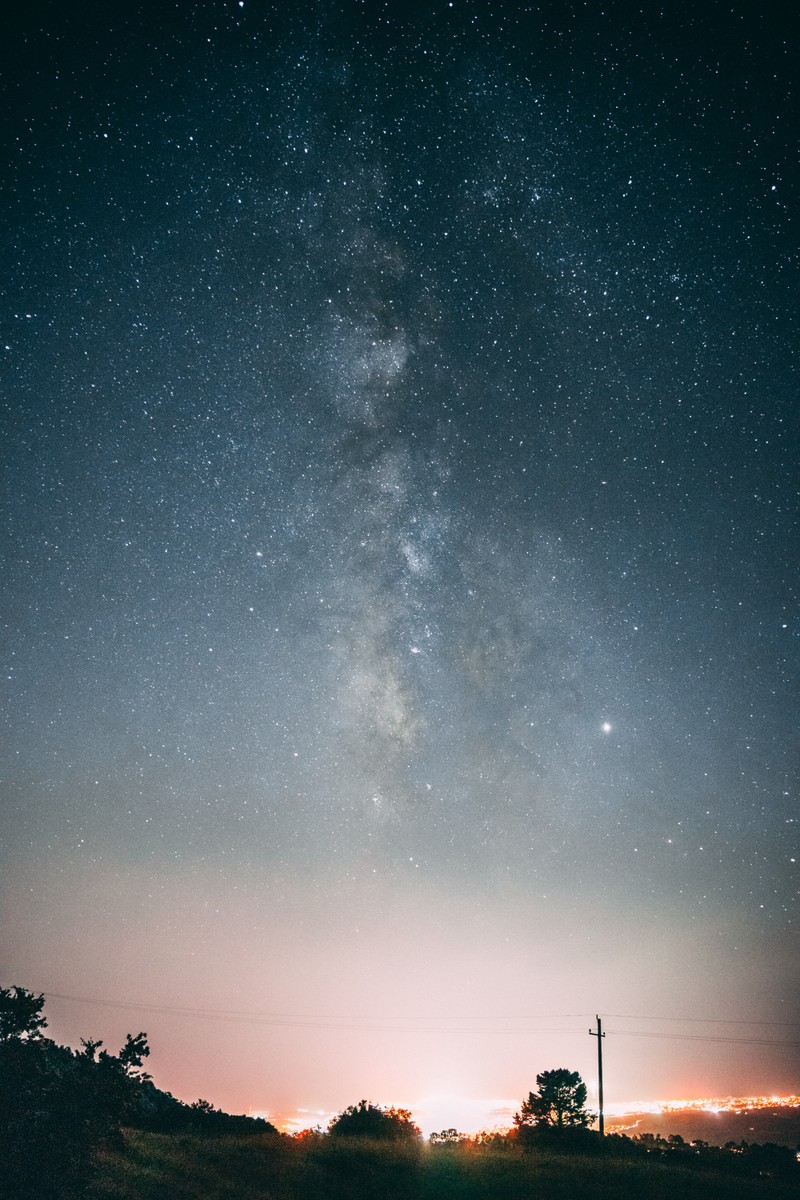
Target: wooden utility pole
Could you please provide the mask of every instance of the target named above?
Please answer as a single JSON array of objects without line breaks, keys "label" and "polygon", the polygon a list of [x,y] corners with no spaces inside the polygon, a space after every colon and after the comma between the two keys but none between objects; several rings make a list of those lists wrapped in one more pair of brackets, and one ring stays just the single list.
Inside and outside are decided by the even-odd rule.
[{"label": "wooden utility pole", "polygon": [[598,1040],[598,1082],[599,1104],[599,1132],[601,1137],[604,1136],[603,1086],[602,1040],[605,1036],[602,1030],[600,1015],[596,1016],[597,1030],[589,1030],[590,1036],[596,1036]]}]

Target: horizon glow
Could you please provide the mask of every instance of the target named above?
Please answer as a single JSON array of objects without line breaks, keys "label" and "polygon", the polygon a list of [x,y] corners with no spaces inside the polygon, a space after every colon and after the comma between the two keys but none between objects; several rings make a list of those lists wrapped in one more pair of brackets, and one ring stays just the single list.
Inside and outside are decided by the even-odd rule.
[{"label": "horizon glow", "polygon": [[[519,1109],[523,1096],[518,1101],[469,1099],[441,1093],[412,1104],[396,1103],[395,1107],[407,1108],[425,1137],[445,1129],[454,1128],[460,1133],[472,1135],[482,1132],[506,1132],[513,1127],[513,1116]],[[604,1108],[606,1117],[616,1119],[635,1116],[697,1111],[715,1114],[726,1112],[745,1112],[776,1108],[800,1108],[800,1094],[785,1095],[658,1100],[619,1102]],[[300,1108],[295,1114],[276,1115],[261,1111],[252,1111],[247,1115],[264,1117],[272,1122],[280,1131],[295,1135],[309,1129],[320,1128],[324,1131],[339,1112]],[[380,1104],[385,1109],[391,1104]]]}]

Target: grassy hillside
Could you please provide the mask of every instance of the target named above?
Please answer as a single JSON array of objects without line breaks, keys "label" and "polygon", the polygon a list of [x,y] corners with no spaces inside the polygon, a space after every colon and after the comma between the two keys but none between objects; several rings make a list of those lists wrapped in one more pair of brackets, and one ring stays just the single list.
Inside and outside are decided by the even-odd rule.
[{"label": "grassy hillside", "polygon": [[525,1152],[508,1146],[435,1148],[424,1145],[381,1144],[324,1138],[302,1142],[275,1136],[202,1138],[195,1136],[130,1132],[123,1149],[103,1154],[100,1175],[87,1194],[93,1200],[528,1200],[737,1200],[794,1200],[798,1194],[797,1179],[743,1178],[699,1164],[688,1155],[684,1163],[645,1157],[633,1161],[606,1156],[568,1155],[542,1151]]}]

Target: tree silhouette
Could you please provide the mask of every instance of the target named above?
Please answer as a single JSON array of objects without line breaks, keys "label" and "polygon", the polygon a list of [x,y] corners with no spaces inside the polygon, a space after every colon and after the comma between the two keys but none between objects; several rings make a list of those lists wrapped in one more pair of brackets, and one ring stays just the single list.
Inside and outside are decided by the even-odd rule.
[{"label": "tree silhouette", "polygon": [[572,1072],[564,1067],[539,1073],[536,1078],[539,1091],[530,1093],[514,1117],[514,1123],[519,1131],[533,1129],[548,1129],[586,1128],[592,1120],[592,1114],[585,1109],[587,1089],[578,1072]]},{"label": "tree silhouette", "polygon": [[356,1105],[352,1105],[332,1120],[329,1126],[329,1134],[334,1137],[360,1137],[384,1141],[409,1141],[421,1136],[421,1130],[412,1122],[410,1111],[400,1108],[382,1108],[363,1099]]},{"label": "tree silhouette", "polygon": [[146,1032],[141,1032],[136,1035],[127,1034],[125,1044],[120,1051],[117,1060],[125,1073],[129,1078],[141,1081],[151,1078],[142,1068],[143,1061],[150,1053]]},{"label": "tree silhouette", "polygon": [[135,1111],[147,1078],[141,1064],[149,1052],[145,1034],[129,1035],[118,1056],[101,1049],[102,1042],[87,1039],[77,1053],[42,1036],[44,998],[19,987],[0,989],[0,1193],[18,1200],[61,1200],[84,1195],[92,1174],[95,1152],[102,1145],[120,1141],[122,1125]]},{"label": "tree silhouette", "polygon": [[37,996],[24,988],[14,986],[8,989],[0,988],[0,1043],[19,1038],[32,1038],[41,1036],[41,1029],[47,1026],[47,1021],[41,1013],[45,1000],[43,995]]},{"label": "tree silhouette", "polygon": [[432,1146],[459,1146],[469,1141],[468,1135],[461,1133],[454,1126],[437,1132],[432,1132],[429,1137],[429,1141]]},{"label": "tree silhouette", "polygon": [[277,1136],[277,1130],[265,1120],[219,1112],[203,1100],[191,1108],[155,1086],[142,1066],[149,1053],[146,1033],[129,1034],[117,1055],[105,1050],[100,1040],[83,1038],[81,1049],[74,1051],[41,1035],[44,998],[19,987],[0,989],[0,1200],[75,1200],[85,1197],[96,1166],[98,1149],[123,1144],[123,1127],[128,1126],[166,1132],[246,1135],[269,1133]]}]

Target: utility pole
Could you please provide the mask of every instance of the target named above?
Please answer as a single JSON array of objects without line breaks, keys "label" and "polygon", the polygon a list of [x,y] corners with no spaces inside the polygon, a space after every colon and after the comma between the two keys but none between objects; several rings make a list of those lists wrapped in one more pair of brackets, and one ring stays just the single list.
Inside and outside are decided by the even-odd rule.
[{"label": "utility pole", "polygon": [[596,1036],[598,1040],[598,1082],[599,1104],[599,1133],[601,1137],[604,1136],[603,1086],[602,1038],[606,1037],[602,1030],[601,1020],[598,1014],[596,1018],[597,1026],[597,1031],[589,1030],[590,1036]]}]

